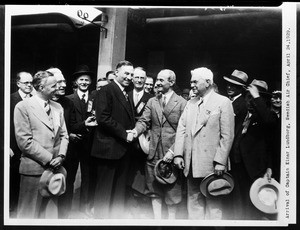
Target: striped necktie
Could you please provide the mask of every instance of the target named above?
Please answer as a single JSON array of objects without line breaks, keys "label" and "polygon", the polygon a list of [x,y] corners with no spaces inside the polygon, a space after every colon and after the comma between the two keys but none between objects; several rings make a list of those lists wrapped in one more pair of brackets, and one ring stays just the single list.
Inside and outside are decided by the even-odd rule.
[{"label": "striped necktie", "polygon": [[128,95],[126,91],[124,90],[123,89],[123,93],[126,99],[127,102],[128,100]]},{"label": "striped necktie", "polygon": [[48,116],[50,116],[51,110],[50,106],[48,101],[46,101],[44,105],[45,110]]}]

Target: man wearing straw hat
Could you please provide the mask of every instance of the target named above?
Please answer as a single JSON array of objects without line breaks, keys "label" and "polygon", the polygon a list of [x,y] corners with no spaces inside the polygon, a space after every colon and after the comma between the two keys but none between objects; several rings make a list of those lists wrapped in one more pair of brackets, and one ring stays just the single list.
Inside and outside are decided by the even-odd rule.
[{"label": "man wearing straw hat", "polygon": [[[47,218],[46,211],[55,200],[53,197],[43,197],[38,190],[41,176],[47,167],[55,168],[60,167],[66,154],[68,145],[68,135],[63,114],[63,109],[60,104],[50,100],[53,96],[56,90],[56,79],[50,72],[44,71],[39,71],[34,76],[32,83],[36,91],[36,95],[20,102],[16,106],[14,112],[15,133],[18,146],[22,152],[19,172],[21,176],[19,201],[18,214],[18,218]],[[57,217],[57,208],[54,204],[50,211],[51,217]]]}]

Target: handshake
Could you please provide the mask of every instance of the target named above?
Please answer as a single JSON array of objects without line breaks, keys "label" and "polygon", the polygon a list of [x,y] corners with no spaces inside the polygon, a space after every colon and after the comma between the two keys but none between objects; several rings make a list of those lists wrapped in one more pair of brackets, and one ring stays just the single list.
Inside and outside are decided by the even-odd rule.
[{"label": "handshake", "polygon": [[138,135],[137,131],[134,129],[130,130],[126,130],[127,134],[126,142],[127,141],[129,143],[133,142],[137,137]]}]

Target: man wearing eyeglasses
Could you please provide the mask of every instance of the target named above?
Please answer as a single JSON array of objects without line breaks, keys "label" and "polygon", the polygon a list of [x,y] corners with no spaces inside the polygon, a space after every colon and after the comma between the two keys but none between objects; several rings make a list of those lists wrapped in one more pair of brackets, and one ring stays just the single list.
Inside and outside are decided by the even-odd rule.
[{"label": "man wearing eyeglasses", "polygon": [[31,74],[27,72],[19,72],[17,75],[16,82],[19,89],[15,92],[11,94],[10,121],[10,147],[11,151],[10,166],[10,211],[11,217],[15,217],[18,200],[19,192],[20,179],[19,170],[20,158],[21,152],[17,145],[15,136],[14,131],[13,115],[14,109],[16,104],[21,101],[25,98],[31,97],[32,91],[33,91],[32,82],[33,79]]}]

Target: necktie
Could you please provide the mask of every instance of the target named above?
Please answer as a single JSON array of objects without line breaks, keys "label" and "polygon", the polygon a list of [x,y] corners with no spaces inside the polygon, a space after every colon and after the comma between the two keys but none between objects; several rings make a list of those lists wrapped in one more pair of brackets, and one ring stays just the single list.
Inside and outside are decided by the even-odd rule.
[{"label": "necktie", "polygon": [[245,118],[243,123],[243,127],[242,134],[245,134],[246,133],[250,123],[251,114],[248,112]]},{"label": "necktie", "polygon": [[30,98],[32,96],[29,92],[29,94],[25,94],[25,97],[23,98]]},{"label": "necktie", "polygon": [[85,94],[83,94],[81,100],[84,105],[86,103],[85,98]]},{"label": "necktie", "polygon": [[126,91],[124,90],[123,89],[123,93],[126,99],[127,102],[128,100],[128,95]]},{"label": "necktie", "polygon": [[162,100],[162,108],[164,109],[166,105],[166,97],[167,96],[163,95]]},{"label": "necktie", "polygon": [[48,116],[50,116],[51,110],[48,100],[46,103],[45,101],[44,107],[46,112]]}]

